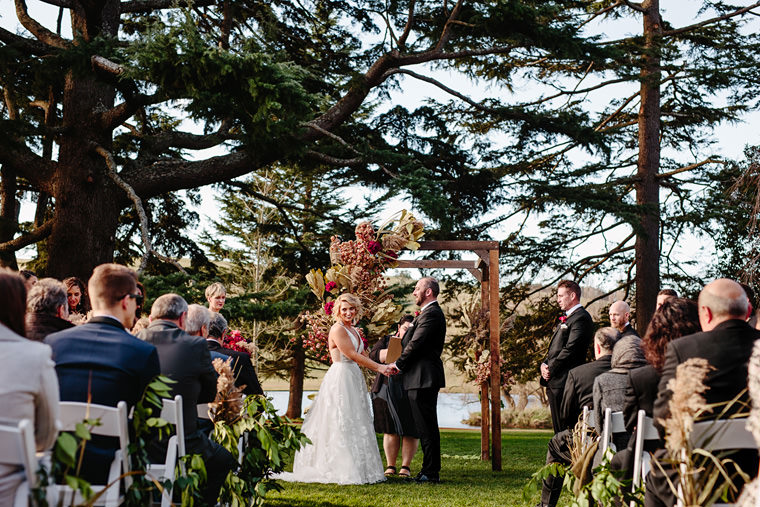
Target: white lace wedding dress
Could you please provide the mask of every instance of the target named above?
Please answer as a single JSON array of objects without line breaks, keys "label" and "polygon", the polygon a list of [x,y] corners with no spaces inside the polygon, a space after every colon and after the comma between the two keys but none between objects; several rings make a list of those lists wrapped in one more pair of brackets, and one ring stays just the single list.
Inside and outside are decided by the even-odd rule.
[{"label": "white lace wedding dress", "polygon": [[[384,481],[385,477],[373,425],[372,414],[368,393],[363,375],[357,363],[342,354],[336,347],[330,351],[332,364],[325,375],[314,403],[305,417],[301,431],[313,442],[295,453],[293,472],[277,474],[274,478],[295,482],[352,484],[366,484]],[[364,346],[355,329],[347,330],[355,349],[360,353]]]}]

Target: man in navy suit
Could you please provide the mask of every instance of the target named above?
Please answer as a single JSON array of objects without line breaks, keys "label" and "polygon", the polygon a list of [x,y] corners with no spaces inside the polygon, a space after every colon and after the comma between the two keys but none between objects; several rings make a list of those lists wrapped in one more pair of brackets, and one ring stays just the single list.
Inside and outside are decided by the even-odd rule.
[{"label": "man in navy suit", "polygon": [[416,478],[418,483],[438,482],[441,465],[440,446],[440,437],[437,416],[437,401],[439,389],[445,386],[444,368],[440,357],[442,352],[446,333],[446,324],[444,315],[437,301],[440,286],[435,278],[427,277],[418,281],[413,292],[415,302],[420,308],[420,313],[406,332],[402,340],[403,352],[393,365],[403,374],[403,387],[407,391],[413,418],[420,436],[423,458],[422,468]]},{"label": "man in navy suit", "polygon": [[[140,399],[146,387],[160,372],[158,355],[155,347],[138,339],[126,331],[134,325],[136,307],[143,301],[137,290],[137,275],[133,270],[116,264],[104,264],[95,268],[88,284],[93,316],[86,324],[48,335],[44,342],[51,346],[60,388],[60,400],[66,401],[88,402],[115,407],[119,401],[125,401],[130,408]],[[94,436],[86,447],[81,476],[94,482],[105,482],[115,450],[119,447],[116,438]]]},{"label": "man in navy suit", "polygon": [[563,427],[560,415],[560,407],[566,379],[569,371],[575,367],[585,363],[587,354],[594,334],[594,328],[591,316],[580,304],[581,288],[576,282],[569,280],[563,280],[558,283],[557,298],[558,307],[566,313],[560,319],[560,323],[557,327],[553,336],[546,356],[540,367],[541,377],[540,382],[546,389],[555,434],[562,431]]}]

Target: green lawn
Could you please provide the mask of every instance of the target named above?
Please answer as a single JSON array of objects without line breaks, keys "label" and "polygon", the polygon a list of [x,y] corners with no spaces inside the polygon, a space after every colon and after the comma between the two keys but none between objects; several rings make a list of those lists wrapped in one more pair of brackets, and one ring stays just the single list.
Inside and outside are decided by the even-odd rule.
[{"label": "green lawn", "polygon": [[[522,500],[522,490],[531,475],[544,464],[546,453],[546,445],[551,436],[551,431],[503,431],[502,443],[503,469],[499,472],[492,472],[490,462],[480,461],[480,432],[471,430],[442,430],[441,434],[442,440],[442,460],[441,483],[421,485],[395,478],[380,484],[359,486],[346,486],[281,482],[284,491],[269,493],[265,505],[282,507],[287,506],[368,506],[389,507],[432,506],[436,507],[455,506],[531,506],[537,502],[538,495],[529,503]],[[422,456],[419,451],[412,465],[413,475],[418,472]]]}]

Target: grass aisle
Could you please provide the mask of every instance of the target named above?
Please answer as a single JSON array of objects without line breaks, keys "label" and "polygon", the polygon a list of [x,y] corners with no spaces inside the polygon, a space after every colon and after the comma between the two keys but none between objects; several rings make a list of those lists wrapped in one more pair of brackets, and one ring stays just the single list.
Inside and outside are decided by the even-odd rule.
[{"label": "grass aisle", "polygon": [[[546,446],[551,436],[551,431],[503,431],[503,469],[500,473],[491,471],[490,462],[480,462],[480,432],[468,430],[442,430],[442,462],[441,483],[436,485],[420,485],[394,477],[381,484],[358,486],[346,486],[281,482],[284,491],[269,493],[264,505],[274,507],[293,506],[297,507],[316,506],[366,506],[389,507],[432,506],[436,507],[457,506],[526,506],[535,505],[537,497],[531,502],[523,502],[522,490],[531,475],[544,464],[546,453]],[[421,464],[422,455],[419,451],[412,464],[413,475],[417,473]],[[381,439],[378,441],[382,453]]]}]

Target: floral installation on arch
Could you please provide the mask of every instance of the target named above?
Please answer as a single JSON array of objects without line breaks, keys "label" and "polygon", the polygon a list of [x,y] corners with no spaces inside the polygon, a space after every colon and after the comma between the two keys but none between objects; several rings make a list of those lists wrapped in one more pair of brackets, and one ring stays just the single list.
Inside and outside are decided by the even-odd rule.
[{"label": "floral installation on arch", "polygon": [[[318,310],[305,312],[301,318],[306,321],[308,334],[303,341],[304,348],[312,351],[316,358],[326,361],[329,359],[328,334],[333,322],[332,311],[335,300],[341,293],[349,292],[360,298],[364,311],[359,317],[372,340],[378,339],[386,333],[399,317],[401,306],[394,303],[392,294],[387,289],[387,280],[384,274],[386,270],[397,266],[397,259],[401,249],[417,250],[419,246],[418,240],[424,235],[424,225],[406,210],[402,210],[376,229],[366,220],[355,227],[355,240],[342,241],[335,236],[331,237],[330,254],[331,266],[325,271],[312,269],[305,279],[321,305]],[[366,341],[362,330],[362,338]]]}]

